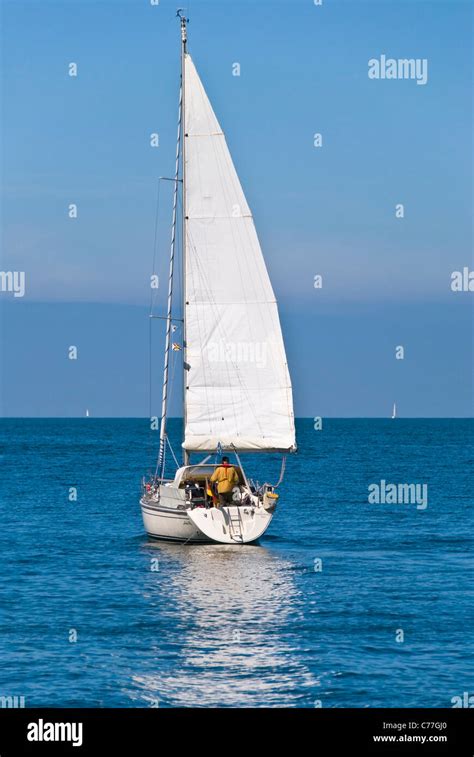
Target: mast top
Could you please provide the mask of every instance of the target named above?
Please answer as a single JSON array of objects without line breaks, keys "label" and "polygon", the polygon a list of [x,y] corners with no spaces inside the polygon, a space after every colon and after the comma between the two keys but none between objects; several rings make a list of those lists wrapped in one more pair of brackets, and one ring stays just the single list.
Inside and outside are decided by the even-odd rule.
[{"label": "mast top", "polygon": [[184,52],[186,52],[187,34],[187,23],[190,21],[183,15],[184,9],[178,9],[176,15],[180,19],[181,27],[181,39],[183,47]]}]

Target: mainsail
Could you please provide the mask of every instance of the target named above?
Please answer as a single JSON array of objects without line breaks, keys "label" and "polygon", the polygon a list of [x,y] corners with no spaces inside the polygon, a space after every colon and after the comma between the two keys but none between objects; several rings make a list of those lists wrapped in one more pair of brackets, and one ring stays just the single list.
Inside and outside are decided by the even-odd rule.
[{"label": "mainsail", "polygon": [[291,382],[288,369],[275,297],[266,269],[251,213],[237,175],[224,136],[190,56],[184,55],[184,173],[185,241],[184,245],[185,295],[185,435],[183,446],[187,451],[209,451],[218,448],[244,450],[293,450],[296,446]]}]

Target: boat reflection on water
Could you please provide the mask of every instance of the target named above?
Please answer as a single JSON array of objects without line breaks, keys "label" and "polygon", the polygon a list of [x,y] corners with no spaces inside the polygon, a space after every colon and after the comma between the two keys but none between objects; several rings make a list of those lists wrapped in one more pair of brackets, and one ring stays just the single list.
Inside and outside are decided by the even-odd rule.
[{"label": "boat reflection on water", "polygon": [[189,546],[159,543],[147,545],[160,562],[160,571],[152,574],[152,582],[147,584],[146,598],[154,607],[166,629],[154,642],[153,670],[133,675],[134,697],[149,703],[155,701],[161,706],[224,706],[247,707],[270,706],[312,706],[310,702],[318,696],[318,682],[305,665],[296,628],[303,623],[303,597],[294,584],[292,563],[262,547],[215,545]]}]

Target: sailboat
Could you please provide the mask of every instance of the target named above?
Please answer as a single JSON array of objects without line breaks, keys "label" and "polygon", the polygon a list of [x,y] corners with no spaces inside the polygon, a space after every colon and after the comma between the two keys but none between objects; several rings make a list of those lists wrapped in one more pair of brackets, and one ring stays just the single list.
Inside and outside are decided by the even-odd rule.
[{"label": "sailboat", "polygon": [[[276,490],[284,475],[286,453],[296,450],[292,389],[275,296],[268,276],[250,208],[247,203],[223,133],[187,48],[187,20],[179,9],[181,41],[181,73],[171,235],[165,345],[159,450],[155,474],[142,480],[141,508],[145,530],[153,538],[187,542],[251,543],[260,538],[272,520],[279,496]],[[183,464],[179,465],[166,430],[170,382],[175,371],[170,371],[170,359],[180,359],[183,375]],[[243,452],[282,453],[281,479],[275,484],[255,482],[244,469],[239,454]],[[223,453],[229,456],[238,478],[226,503],[218,502],[211,480]],[[179,307],[180,317],[176,317],[175,268],[178,213],[181,204],[182,286]],[[171,478],[165,476],[166,450],[171,449],[177,469]],[[176,342],[177,327],[182,329],[182,343]],[[202,460],[190,462],[198,453]]]},{"label": "sailboat", "polygon": [[394,419],[396,418],[396,403],[393,404],[392,414],[391,418]]}]

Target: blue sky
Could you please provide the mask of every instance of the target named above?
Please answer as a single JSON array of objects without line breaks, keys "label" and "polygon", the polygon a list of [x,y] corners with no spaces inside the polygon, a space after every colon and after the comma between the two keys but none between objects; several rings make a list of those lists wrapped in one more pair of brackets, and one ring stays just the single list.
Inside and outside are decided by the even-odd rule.
[{"label": "blue sky", "polygon": [[[450,272],[472,266],[472,9],[469,2],[324,1],[321,8],[310,2],[192,2],[188,5],[190,50],[225,132],[252,210],[281,311],[298,415],[373,416],[386,415],[395,399],[403,416],[472,415],[472,293],[451,293]],[[146,0],[98,2],[3,2],[2,269],[26,271],[27,296],[14,300],[2,293],[3,413],[7,415],[80,415],[87,406],[96,415],[146,415],[147,405],[146,309],[152,256],[157,177],[173,173],[179,65],[179,35],[175,2],[162,1],[155,8]],[[428,83],[368,79],[367,60],[381,55],[428,59]],[[165,275],[171,198],[166,186],[160,193],[159,273]],[[80,357],[72,372],[66,347],[79,341]],[[394,361],[395,345],[406,345],[406,361]],[[156,335],[156,383],[161,369],[160,338]],[[78,220],[68,220],[67,207],[72,201],[78,204]],[[149,147],[150,132],[160,133],[160,148]],[[78,63],[77,79],[66,75],[70,61]],[[314,274],[323,274],[323,290],[313,289]],[[395,219],[395,204],[405,205],[405,219]],[[313,133],[323,134],[323,148],[313,147]],[[231,76],[234,62],[240,62],[241,77]]]}]

